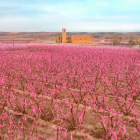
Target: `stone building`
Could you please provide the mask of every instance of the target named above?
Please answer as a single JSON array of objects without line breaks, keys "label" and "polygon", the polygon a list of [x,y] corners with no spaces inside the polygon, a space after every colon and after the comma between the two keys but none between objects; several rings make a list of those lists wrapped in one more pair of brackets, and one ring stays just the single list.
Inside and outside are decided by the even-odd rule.
[{"label": "stone building", "polygon": [[73,35],[72,37],[70,36],[66,36],[66,28],[62,28],[62,36],[57,36],[56,39],[56,43],[66,43],[81,44],[92,44],[97,45],[97,42],[93,41],[92,40],[91,36],[89,35]]},{"label": "stone building", "polygon": [[62,36],[56,36],[56,43],[62,43]]},{"label": "stone building", "polygon": [[92,44],[92,39],[90,35],[74,35],[71,37],[72,43],[77,44]]}]

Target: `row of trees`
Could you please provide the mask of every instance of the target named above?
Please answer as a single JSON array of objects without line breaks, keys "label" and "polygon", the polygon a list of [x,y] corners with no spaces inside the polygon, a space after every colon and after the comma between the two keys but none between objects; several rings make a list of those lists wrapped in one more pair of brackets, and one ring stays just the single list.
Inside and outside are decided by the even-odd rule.
[{"label": "row of trees", "polygon": [[[121,43],[121,40],[119,36],[114,36],[112,39],[112,45],[120,45],[124,43]],[[133,39],[133,37],[131,37],[128,44],[129,46],[138,45],[140,46],[140,43],[139,42],[135,42]]]},{"label": "row of trees", "polygon": [[99,139],[106,140],[131,140],[140,139],[140,112],[139,108],[140,104],[140,59],[139,50],[135,49],[116,48],[110,47],[73,46],[33,45],[26,46],[14,45],[16,46],[0,44],[0,115],[0,139],[15,140],[23,140],[27,139],[34,140],[74,140],[78,139],[87,140]]}]

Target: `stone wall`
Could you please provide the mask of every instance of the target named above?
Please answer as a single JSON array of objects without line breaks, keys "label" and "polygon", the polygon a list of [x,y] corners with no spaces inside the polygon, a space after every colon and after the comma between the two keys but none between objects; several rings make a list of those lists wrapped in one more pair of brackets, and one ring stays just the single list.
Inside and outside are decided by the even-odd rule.
[{"label": "stone wall", "polygon": [[72,41],[71,42],[71,38],[72,37],[68,36],[66,38],[66,43],[71,43]]},{"label": "stone wall", "polygon": [[84,35],[76,35],[72,36],[72,43],[77,44],[92,44],[92,38],[90,36]]},{"label": "stone wall", "polygon": [[61,43],[62,41],[62,37],[60,36],[56,36],[56,43]]}]

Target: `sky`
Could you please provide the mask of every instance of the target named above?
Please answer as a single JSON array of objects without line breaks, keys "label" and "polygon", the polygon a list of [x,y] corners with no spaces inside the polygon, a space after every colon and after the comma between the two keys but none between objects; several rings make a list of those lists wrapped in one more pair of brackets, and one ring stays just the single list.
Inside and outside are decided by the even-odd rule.
[{"label": "sky", "polygon": [[42,31],[51,32],[61,32],[62,28],[66,28],[68,32],[140,32],[140,0],[0,0],[0,31],[9,32],[38,32]]}]

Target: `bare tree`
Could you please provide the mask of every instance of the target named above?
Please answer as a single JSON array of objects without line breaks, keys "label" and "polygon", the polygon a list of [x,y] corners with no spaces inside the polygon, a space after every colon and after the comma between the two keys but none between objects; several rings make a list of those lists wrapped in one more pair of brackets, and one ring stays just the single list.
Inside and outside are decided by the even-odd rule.
[{"label": "bare tree", "polygon": [[120,40],[119,36],[115,35],[112,40],[112,44],[115,45],[119,45],[120,44]]}]

